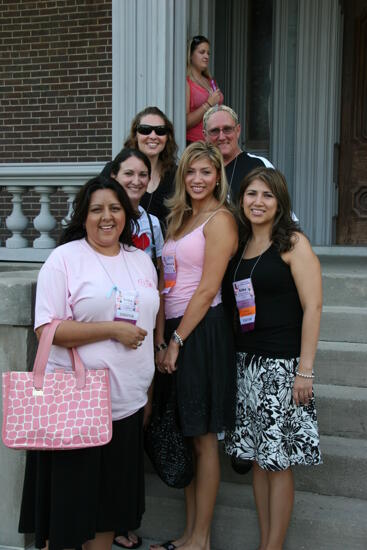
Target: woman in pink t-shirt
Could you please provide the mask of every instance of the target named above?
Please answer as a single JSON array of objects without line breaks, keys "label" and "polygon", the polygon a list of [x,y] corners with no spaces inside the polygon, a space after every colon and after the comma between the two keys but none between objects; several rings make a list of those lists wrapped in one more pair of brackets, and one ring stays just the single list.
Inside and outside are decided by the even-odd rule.
[{"label": "woman in pink t-shirt", "polygon": [[204,36],[200,35],[192,38],[188,46],[187,61],[186,90],[186,138],[187,144],[204,139],[203,128],[203,116],[207,110],[217,104],[223,103],[223,95],[219,89],[217,83],[211,75],[208,68],[210,52],[210,45],[209,40]]},{"label": "woman in pink t-shirt", "polygon": [[[123,188],[115,180],[98,177],[89,181],[78,193],[70,223],[61,236],[61,244],[51,254],[40,271],[37,286],[35,327],[38,337],[44,326],[53,319],[63,319],[56,331],[47,366],[49,372],[57,368],[72,369],[68,348],[76,347],[86,368],[108,368],[110,374],[113,434],[111,442],[104,446],[79,450],[28,452],[19,530],[23,533],[35,533],[35,548],[75,548],[83,545],[85,550],[110,550],[114,534],[139,527],[144,507],[143,412],[154,371],[153,334],[159,303],[156,271],[148,255],[132,246],[132,237],[137,216]],[[129,304],[117,306],[118,298],[129,297]],[[139,306],[131,312],[129,306],[134,295]],[[136,323],[127,322],[133,313]]]},{"label": "woman in pink t-shirt", "polygon": [[178,546],[184,550],[200,549],[204,550],[210,547],[209,535],[212,516],[219,483],[219,466],[217,433],[234,424],[235,380],[235,363],[231,328],[222,308],[220,287],[229,260],[237,248],[237,225],[227,206],[228,189],[222,157],[219,150],[213,145],[202,142],[196,142],[187,147],[183,154],[178,168],[175,193],[170,202],[171,211],[168,220],[167,239],[162,252],[165,279],[160,282],[163,291],[166,322],[165,331],[158,323],[156,333],[156,342],[161,336],[161,342],[168,341],[168,350],[158,352],[156,360],[160,371],[171,376],[176,384],[179,421],[184,436],[191,438],[195,457],[196,471],[194,479],[185,489],[187,515],[185,532],[179,539],[156,547],[170,550]]}]

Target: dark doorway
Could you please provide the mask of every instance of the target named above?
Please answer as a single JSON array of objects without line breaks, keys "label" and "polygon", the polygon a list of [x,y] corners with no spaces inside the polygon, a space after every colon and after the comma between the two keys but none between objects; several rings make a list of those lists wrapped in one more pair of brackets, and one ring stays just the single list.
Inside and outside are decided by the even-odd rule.
[{"label": "dark doorway", "polygon": [[343,58],[342,101],[341,132],[339,170],[339,212],[337,222],[337,244],[367,244],[367,0],[344,0],[344,17],[345,21],[344,30]]}]

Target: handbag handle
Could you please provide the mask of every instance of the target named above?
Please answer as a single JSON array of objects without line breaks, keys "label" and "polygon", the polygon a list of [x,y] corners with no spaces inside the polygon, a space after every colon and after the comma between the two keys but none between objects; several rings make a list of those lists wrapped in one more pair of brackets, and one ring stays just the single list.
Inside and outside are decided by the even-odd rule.
[{"label": "handbag handle", "polygon": [[[35,360],[33,370],[33,381],[35,389],[42,390],[43,386],[45,371],[51,347],[54,337],[56,329],[63,320],[55,319],[45,326],[41,335]],[[85,385],[85,368],[76,349],[74,348],[68,350],[71,356],[73,368],[75,372],[76,384],[77,389],[82,389]]]}]

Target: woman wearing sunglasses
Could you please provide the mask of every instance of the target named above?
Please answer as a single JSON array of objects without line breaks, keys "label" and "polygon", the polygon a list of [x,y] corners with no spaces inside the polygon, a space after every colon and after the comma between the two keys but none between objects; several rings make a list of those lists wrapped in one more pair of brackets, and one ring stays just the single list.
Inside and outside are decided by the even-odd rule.
[{"label": "woman wearing sunglasses", "polygon": [[187,61],[186,94],[186,137],[187,145],[193,142],[205,139],[203,132],[203,117],[206,111],[215,105],[223,103],[223,95],[219,89],[217,83],[211,75],[208,68],[210,52],[210,45],[209,40],[204,36],[200,35],[192,38],[188,46]]},{"label": "woman wearing sunglasses", "polygon": [[138,113],[133,120],[131,125],[130,134],[124,145],[127,147],[137,149],[144,153],[148,158],[151,164],[151,175],[146,193],[142,197],[140,204],[147,212],[154,215],[164,224],[169,211],[164,204],[165,199],[171,195],[173,191],[174,181],[176,170],[176,165],[177,145],[175,141],[173,124],[158,107],[150,106]]}]

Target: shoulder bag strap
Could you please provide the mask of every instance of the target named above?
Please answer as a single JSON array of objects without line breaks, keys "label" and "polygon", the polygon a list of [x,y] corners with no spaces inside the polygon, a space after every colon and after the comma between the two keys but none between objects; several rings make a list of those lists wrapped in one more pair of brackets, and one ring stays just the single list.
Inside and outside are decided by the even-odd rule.
[{"label": "shoulder bag strap", "polygon": [[150,214],[147,212],[146,211],[147,215],[151,233],[152,235],[152,260],[155,267],[157,270],[157,261],[156,246],[154,232],[153,226]]},{"label": "shoulder bag strap", "polygon": [[[43,388],[44,375],[56,329],[63,320],[55,319],[44,327],[41,335],[35,360],[33,370],[33,375],[34,387],[39,390]],[[78,354],[76,349],[72,348],[69,352],[71,356],[77,382],[78,390],[85,386],[85,368]]]}]

